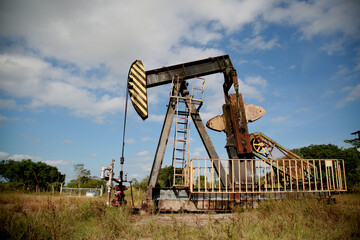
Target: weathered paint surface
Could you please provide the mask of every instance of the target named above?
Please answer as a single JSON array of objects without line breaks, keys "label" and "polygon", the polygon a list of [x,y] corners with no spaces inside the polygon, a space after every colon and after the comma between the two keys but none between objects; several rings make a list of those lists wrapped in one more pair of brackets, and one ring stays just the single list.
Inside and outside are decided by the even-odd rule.
[{"label": "weathered paint surface", "polygon": [[[265,109],[259,106],[251,104],[247,104],[249,105],[245,105],[245,111],[247,122],[253,122],[259,119],[263,116],[264,116],[266,112]],[[221,132],[225,130],[225,123],[224,116],[222,115],[218,115],[208,120],[206,124],[206,126],[210,129]]]}]

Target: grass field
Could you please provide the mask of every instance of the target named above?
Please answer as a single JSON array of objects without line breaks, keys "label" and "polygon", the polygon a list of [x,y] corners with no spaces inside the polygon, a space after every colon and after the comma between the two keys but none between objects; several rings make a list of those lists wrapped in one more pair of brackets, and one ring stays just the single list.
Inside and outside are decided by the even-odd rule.
[{"label": "grass field", "polygon": [[[121,208],[105,207],[105,197],[88,198],[84,197],[68,197],[46,194],[30,194],[0,193],[0,239],[7,239],[143,239],[295,239],[360,239],[360,194],[335,195],[336,203],[329,204],[325,201],[321,201],[314,199],[272,201],[262,202],[256,209],[236,208],[233,213],[225,214],[142,214],[132,215],[130,206]],[[140,204],[140,199],[145,195],[135,191],[136,206]],[[127,203],[130,205],[130,198]]]}]

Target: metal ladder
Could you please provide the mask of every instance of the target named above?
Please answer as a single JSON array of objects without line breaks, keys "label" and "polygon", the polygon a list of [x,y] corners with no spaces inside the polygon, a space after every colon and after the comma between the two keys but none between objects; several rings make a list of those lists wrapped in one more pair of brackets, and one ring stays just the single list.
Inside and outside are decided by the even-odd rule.
[{"label": "metal ladder", "polygon": [[[174,99],[176,103],[175,118],[175,132],[174,137],[173,160],[173,168],[174,172],[173,179],[173,186],[182,187],[187,186],[188,182],[187,165],[189,161],[190,135],[190,122],[191,112],[188,106],[190,106],[192,100],[191,96],[187,97],[182,97],[177,93],[173,93],[170,97]],[[180,83],[180,76],[173,76],[173,84],[177,84],[178,87]]]},{"label": "metal ladder", "polygon": [[[174,93],[174,91],[171,96],[175,100],[176,104],[175,117],[175,128],[174,141],[173,158],[172,165],[174,169],[173,182],[173,187],[184,187],[189,186],[189,172],[190,148],[190,134],[191,112],[190,106],[193,104],[198,105],[197,109],[201,108],[203,101],[205,81],[202,78],[203,82],[200,88],[196,88],[193,81],[191,94],[184,97],[179,96],[178,92]],[[179,86],[180,82],[179,76],[173,76],[172,83],[173,85],[176,84]]]},{"label": "metal ladder", "polygon": [[192,86],[191,96],[192,100],[191,101],[196,105],[198,105],[197,110],[198,110],[202,107],[203,103],[204,93],[205,83],[205,79],[201,78],[195,78],[201,80],[202,80],[201,87],[195,86],[195,80],[193,81]]}]

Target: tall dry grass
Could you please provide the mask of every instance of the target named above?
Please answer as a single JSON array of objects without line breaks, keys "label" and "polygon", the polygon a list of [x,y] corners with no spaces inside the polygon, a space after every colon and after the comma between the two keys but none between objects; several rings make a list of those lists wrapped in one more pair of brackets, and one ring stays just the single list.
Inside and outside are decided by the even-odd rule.
[{"label": "tall dry grass", "polygon": [[[236,208],[232,214],[221,215],[201,214],[174,214],[144,215],[132,215],[129,207],[114,208],[105,206],[105,198],[66,197],[46,195],[26,194],[0,194],[0,239],[356,239],[360,239],[360,195],[346,195],[336,196],[337,203],[329,204],[325,201],[314,199],[271,201],[261,202],[256,209],[241,207]],[[127,194],[128,205],[130,205],[130,194]],[[140,201],[136,197],[136,202]]]}]

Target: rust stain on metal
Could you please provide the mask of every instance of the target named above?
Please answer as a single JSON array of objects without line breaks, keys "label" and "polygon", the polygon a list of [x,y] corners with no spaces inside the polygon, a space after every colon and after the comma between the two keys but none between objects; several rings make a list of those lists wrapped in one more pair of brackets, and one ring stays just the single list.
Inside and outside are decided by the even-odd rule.
[{"label": "rust stain on metal", "polygon": [[[247,122],[253,122],[259,119],[263,116],[265,115],[266,111],[261,107],[256,105],[250,104],[246,105],[245,103],[245,108],[246,118]],[[219,131],[217,132],[225,131],[225,122],[224,115],[218,115],[208,120],[206,124],[207,127],[212,130]]]},{"label": "rust stain on metal", "polygon": [[[242,154],[251,153],[251,147],[250,138],[248,132],[247,122],[245,114],[245,110],[244,105],[241,94],[239,94],[239,104],[238,106],[237,98],[236,94],[230,94],[229,99],[230,97],[230,115],[232,124],[232,128],[235,138],[235,143],[237,148],[237,152],[238,154]],[[240,108],[239,110],[239,106],[240,104]]]}]

